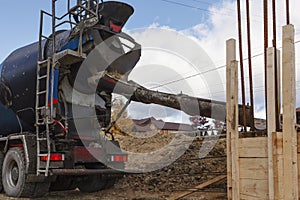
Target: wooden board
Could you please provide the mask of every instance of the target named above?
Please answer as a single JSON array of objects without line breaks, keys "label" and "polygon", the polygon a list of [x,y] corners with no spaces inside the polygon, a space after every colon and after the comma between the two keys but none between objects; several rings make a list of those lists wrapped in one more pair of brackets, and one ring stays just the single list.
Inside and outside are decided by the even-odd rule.
[{"label": "wooden board", "polygon": [[186,191],[181,193],[175,194],[172,196],[167,199],[169,200],[176,200],[182,198],[191,194],[195,192],[208,186],[218,182],[226,178],[228,176],[224,175],[222,175],[217,177],[216,177],[199,185],[194,188],[190,189],[190,191]]},{"label": "wooden board", "polygon": [[282,148],[283,144],[282,136],[282,132],[277,132],[273,133],[273,152],[274,170],[274,191],[275,199],[281,199],[285,198],[283,196],[284,193],[283,188],[283,158],[282,154],[283,152]]},{"label": "wooden board", "polygon": [[236,134],[238,134],[238,124],[236,123],[239,116],[236,112],[237,108],[235,104],[237,104],[238,91],[237,86],[238,88],[237,71],[237,66],[231,64],[236,60],[236,42],[234,39],[226,40],[226,78],[227,82],[226,87],[226,116],[227,132],[226,136],[227,142],[227,186],[228,200],[234,198],[238,199],[238,196],[239,192],[236,192],[238,188],[236,182],[236,161],[237,153],[238,149],[235,149],[237,143],[234,139]]},{"label": "wooden board", "polygon": [[297,173],[298,175],[297,156],[297,134],[295,126],[296,122],[296,80],[295,73],[296,75],[295,64],[295,46],[294,42],[295,34],[295,30],[293,25],[287,25],[283,27],[282,48],[283,53],[282,54],[282,89],[283,87],[282,95],[283,127],[282,125],[283,133],[283,141],[284,175],[283,179],[284,193],[284,199],[298,199],[298,180]]},{"label": "wooden board", "polygon": [[266,158],[268,157],[267,144],[267,138],[265,137],[259,137],[257,138],[243,138],[239,139],[239,154],[240,158],[251,158],[249,157],[256,158]]},{"label": "wooden board", "polygon": [[231,100],[231,105],[232,115],[227,115],[227,119],[229,123],[227,123],[227,127],[228,129],[230,123],[232,129],[231,136],[231,142],[232,164],[232,198],[235,199],[240,199],[240,187],[239,166],[239,147],[238,149],[239,143],[238,121],[239,112],[238,114],[237,110],[238,112],[238,62],[236,61],[232,61],[231,64],[231,78],[230,82],[231,86],[231,97],[230,102]]},{"label": "wooden board", "polygon": [[268,178],[268,158],[240,158],[240,178],[248,179],[267,180]]},{"label": "wooden board", "polygon": [[270,199],[274,199],[275,194],[274,187],[275,189],[274,180],[274,172],[273,167],[274,169],[273,156],[273,133],[276,132],[276,107],[277,107],[275,99],[276,99],[275,89],[275,82],[277,81],[275,77],[275,68],[277,61],[275,61],[275,53],[277,52],[276,48],[272,47],[271,47],[267,49],[267,101],[267,121],[268,127],[267,125],[268,141],[267,149],[268,153],[268,157],[269,189],[269,193]]},{"label": "wooden board", "polygon": [[[300,169],[300,154],[297,155],[298,161],[298,193],[300,197],[300,173],[299,175]],[[299,143],[298,144],[299,146]]]},{"label": "wooden board", "polygon": [[241,200],[268,200],[268,198],[261,198],[250,195],[247,195],[241,194],[240,198],[241,196]]},{"label": "wooden board", "polygon": [[243,195],[250,196],[261,199],[267,199],[268,197],[268,191],[269,189],[268,184],[268,180],[246,179],[240,179],[241,188],[240,189],[240,194]]},{"label": "wooden board", "polygon": [[300,132],[297,132],[297,144],[298,144],[297,148],[297,152],[300,153]]}]

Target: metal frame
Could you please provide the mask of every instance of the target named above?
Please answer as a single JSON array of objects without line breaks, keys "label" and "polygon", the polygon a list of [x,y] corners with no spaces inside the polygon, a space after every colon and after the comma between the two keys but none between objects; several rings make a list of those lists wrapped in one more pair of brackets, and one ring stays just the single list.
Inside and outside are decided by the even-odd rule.
[{"label": "metal frame", "polygon": [[[69,23],[72,30],[79,30],[79,34],[80,41],[78,45],[78,50],[76,53],[76,57],[80,58],[84,58],[85,56],[82,51],[82,37],[84,29],[89,26],[85,22],[92,19],[92,21],[98,22],[99,0],[77,0],[77,5],[70,9],[71,0],[67,2],[68,12],[60,17],[56,17],[56,0],[52,0],[52,14],[42,10],[40,14],[40,24],[39,33],[38,54],[37,73],[36,84],[36,104],[35,108],[36,126],[37,158],[37,175],[43,175],[48,176],[49,172],[51,148],[49,125],[53,123],[54,117],[53,95],[54,89],[54,71],[58,64],[64,64],[59,62],[58,54],[61,52],[56,52],[56,29],[64,24]],[[44,17],[45,16],[51,17],[52,21],[51,27],[52,29],[52,33],[50,37],[43,35]],[[45,58],[43,44],[44,39],[52,42],[52,49],[53,55],[49,58]],[[46,166],[42,168],[40,158],[43,156],[47,156]],[[46,141],[47,147],[47,152],[42,152],[40,143]],[[76,23],[72,22],[72,17],[76,16],[81,19]],[[40,87],[42,83],[47,86],[43,92]],[[40,99],[45,97],[45,102],[40,103]],[[42,69],[46,69],[46,74],[42,74]],[[68,16],[69,16],[69,20],[63,20]],[[65,56],[69,56],[68,51]],[[97,5],[94,7],[90,4]],[[41,132],[44,128],[46,131]],[[74,52],[71,52],[73,56]],[[50,96],[50,101],[48,101]]]}]

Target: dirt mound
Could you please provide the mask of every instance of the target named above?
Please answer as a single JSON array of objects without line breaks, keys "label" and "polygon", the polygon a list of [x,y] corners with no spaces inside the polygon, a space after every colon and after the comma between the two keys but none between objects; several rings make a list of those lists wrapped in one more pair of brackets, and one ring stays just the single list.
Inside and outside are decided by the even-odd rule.
[{"label": "dirt mound", "polygon": [[[129,174],[127,175],[115,185],[115,189],[119,189],[129,191],[140,194],[161,194],[161,199],[167,198],[170,194],[191,189],[202,183],[211,179],[219,175],[226,174],[226,139],[213,137],[209,138],[198,138],[194,140],[181,157],[170,165],[159,170],[143,174]],[[163,135],[159,134],[149,138],[142,138],[138,139],[129,137],[118,138],[122,148],[130,152],[149,153],[164,147],[174,139],[174,135]],[[224,180],[204,190],[207,192],[221,192],[226,199],[226,180]],[[129,163],[127,164],[127,168],[133,168],[136,166],[141,166],[143,163],[143,157],[136,159],[132,162],[129,155]],[[158,164],[153,161],[153,165]],[[167,155],[158,155],[164,157]],[[207,156],[205,152],[209,152]],[[161,159],[160,157],[157,162]]]}]

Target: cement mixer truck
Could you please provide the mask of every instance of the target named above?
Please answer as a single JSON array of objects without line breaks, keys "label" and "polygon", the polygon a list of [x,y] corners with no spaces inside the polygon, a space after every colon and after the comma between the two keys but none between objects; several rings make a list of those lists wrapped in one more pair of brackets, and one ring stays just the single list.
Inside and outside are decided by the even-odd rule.
[{"label": "cement mixer truck", "polygon": [[[110,131],[127,106],[133,101],[149,104],[153,103],[177,109],[192,115],[197,115],[201,109],[201,116],[212,117],[212,107],[221,116],[220,120],[224,119],[226,108],[225,103],[192,97],[181,94],[177,95],[151,91],[133,82],[128,80],[128,75],[140,59],[141,53],[141,45],[121,30],[135,10],[126,3],[111,1],[104,2],[97,0],[77,0],[72,6],[72,0],[67,0],[67,12],[61,16],[56,15],[57,0],[52,0],[52,13],[41,11],[39,41],[16,50],[8,56],[0,66],[0,190],[12,197],[39,197],[44,195],[49,191],[69,190],[77,188],[84,192],[95,192],[112,186],[118,178],[122,178],[125,164],[128,159],[128,155],[120,150],[118,142],[114,140],[114,136]],[[128,98],[128,102],[114,121],[111,120],[112,98],[113,93],[120,94]],[[52,22],[51,26],[52,34],[44,35],[45,17],[50,18]],[[70,28],[65,30],[67,24]]]},{"label": "cement mixer truck", "polygon": [[[113,51],[116,58],[112,63],[105,62],[111,53],[102,53],[97,57],[100,61],[96,65],[92,65],[81,75],[85,77],[93,75],[97,72],[113,72],[125,77],[139,60],[141,53],[140,45],[133,40],[130,36],[122,32],[122,28],[135,10],[129,5],[124,3],[111,1],[103,2],[96,0],[86,0],[78,1],[71,7],[73,1],[68,0],[68,10],[66,14],[60,17],[56,16],[56,0],[52,0],[52,13],[41,11],[39,41],[30,45],[18,49],[9,55],[0,66],[0,155],[0,167],[2,174],[0,178],[0,190],[12,197],[40,197],[49,191],[74,189],[78,187],[82,192],[95,192],[112,186],[116,180],[122,176],[122,170],[127,159],[127,155],[120,151],[117,142],[104,136],[110,132],[102,129],[111,125],[111,113],[112,93],[101,88],[101,84],[97,84],[96,95],[90,91],[83,82],[75,83],[82,63],[98,44],[114,36],[111,42],[107,42],[106,49]],[[44,35],[45,17],[52,19],[52,35]],[[92,108],[88,101],[89,96],[97,102]],[[66,24],[72,28],[68,30],[59,30]],[[124,45],[121,40],[133,45],[124,49]],[[72,110],[77,110],[80,116],[74,114]],[[79,131],[76,124],[82,127],[83,131]]]}]

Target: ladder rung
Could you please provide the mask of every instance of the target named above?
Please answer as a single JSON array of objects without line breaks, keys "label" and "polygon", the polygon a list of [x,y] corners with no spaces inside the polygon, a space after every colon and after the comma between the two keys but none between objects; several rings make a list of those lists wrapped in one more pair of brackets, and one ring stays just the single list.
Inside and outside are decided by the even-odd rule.
[{"label": "ladder rung", "polygon": [[37,92],[38,95],[42,94],[46,94],[47,91],[46,90],[44,91]]},{"label": "ladder rung", "polygon": [[44,60],[42,61],[38,61],[38,65],[41,67],[42,66],[46,67],[48,62],[48,60]]},{"label": "ladder rung", "polygon": [[41,173],[46,173],[46,170],[44,170],[38,169],[37,171]]},{"label": "ladder rung", "polygon": [[46,141],[48,139],[46,138],[37,138],[38,141]]},{"label": "ladder rung", "polygon": [[43,75],[43,76],[38,77],[39,80],[44,79],[48,77],[47,75]]},{"label": "ladder rung", "polygon": [[42,106],[44,107],[38,107],[35,109],[39,110],[46,109],[46,106]]},{"label": "ladder rung", "polygon": [[38,154],[39,158],[40,157],[48,156],[48,154]]}]

